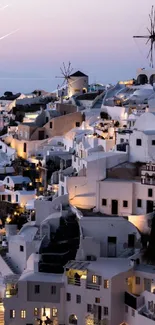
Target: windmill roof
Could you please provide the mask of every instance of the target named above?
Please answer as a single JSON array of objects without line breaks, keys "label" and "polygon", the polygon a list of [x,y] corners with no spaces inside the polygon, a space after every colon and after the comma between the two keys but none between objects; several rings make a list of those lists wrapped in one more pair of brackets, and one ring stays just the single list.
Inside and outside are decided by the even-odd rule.
[{"label": "windmill roof", "polygon": [[87,77],[87,75],[82,72],[78,70],[79,71],[77,71],[74,73],[69,76],[71,77]]}]

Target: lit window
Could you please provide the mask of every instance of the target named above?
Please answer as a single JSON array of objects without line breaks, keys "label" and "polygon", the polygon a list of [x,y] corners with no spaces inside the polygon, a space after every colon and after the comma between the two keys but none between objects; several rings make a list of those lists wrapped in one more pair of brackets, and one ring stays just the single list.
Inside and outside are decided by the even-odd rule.
[{"label": "lit window", "polygon": [[97,282],[97,277],[98,276],[94,275],[92,277],[92,282],[96,284]]},{"label": "lit window", "polygon": [[26,310],[21,310],[21,317],[22,319],[26,318]]},{"label": "lit window", "polygon": [[100,303],[100,298],[95,298],[95,303]]},{"label": "lit window", "polygon": [[39,312],[39,309],[38,308],[34,308],[34,316],[38,316]]},{"label": "lit window", "polygon": [[52,316],[55,317],[56,317],[58,312],[57,308],[53,308],[52,311]]},{"label": "lit window", "polygon": [[107,289],[109,288],[109,280],[104,280],[104,288]]},{"label": "lit window", "polygon": [[15,314],[16,314],[15,310],[10,310],[10,318],[15,318]]}]

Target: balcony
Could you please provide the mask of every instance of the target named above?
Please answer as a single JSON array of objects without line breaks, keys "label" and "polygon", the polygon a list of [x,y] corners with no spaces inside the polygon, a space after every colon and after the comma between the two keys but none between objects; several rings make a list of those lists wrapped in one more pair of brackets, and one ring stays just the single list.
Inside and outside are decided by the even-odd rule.
[{"label": "balcony", "polygon": [[100,288],[100,285],[99,285],[95,283],[86,283],[86,287],[87,289],[98,290],[99,292]]},{"label": "balcony", "polygon": [[6,290],[5,294],[5,298],[10,298],[17,295],[18,291],[18,288],[12,288],[14,289]]},{"label": "balcony", "polygon": [[141,184],[146,185],[151,185],[155,186],[155,179],[151,178],[145,178],[141,177]]},{"label": "balcony", "polygon": [[145,300],[144,302],[144,297],[142,296],[136,296],[130,293],[126,292],[125,293],[125,301],[124,301],[126,305],[127,305],[133,309],[137,310],[138,309],[143,306],[144,306]]},{"label": "balcony", "polygon": [[68,284],[77,286],[81,286],[81,283],[80,279],[70,278],[68,278]]}]

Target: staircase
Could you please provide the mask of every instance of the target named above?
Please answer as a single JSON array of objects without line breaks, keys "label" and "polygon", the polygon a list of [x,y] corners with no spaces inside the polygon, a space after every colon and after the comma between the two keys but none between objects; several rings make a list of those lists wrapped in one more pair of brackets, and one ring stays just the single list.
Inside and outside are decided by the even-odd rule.
[{"label": "staircase", "polygon": [[92,108],[91,106],[92,109],[97,109],[101,108],[101,107],[103,100],[103,99],[105,95],[105,91],[102,92],[102,93],[97,96],[94,100],[92,104]]},{"label": "staircase", "polygon": [[9,267],[14,274],[20,274],[20,273],[17,269],[12,263],[11,258],[10,258],[6,255],[7,256],[3,256],[3,259],[5,262]]}]

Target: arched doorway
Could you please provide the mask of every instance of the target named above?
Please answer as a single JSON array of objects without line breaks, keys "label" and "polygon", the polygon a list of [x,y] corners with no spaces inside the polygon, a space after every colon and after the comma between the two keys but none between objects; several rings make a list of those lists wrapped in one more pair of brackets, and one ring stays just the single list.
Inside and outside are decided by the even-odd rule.
[{"label": "arched doorway", "polygon": [[152,74],[150,78],[150,83],[152,86],[155,82],[155,74]]},{"label": "arched doorway", "polygon": [[76,315],[74,314],[73,314],[69,316],[69,324],[77,325],[77,320],[78,320]]},{"label": "arched doorway", "polygon": [[142,84],[143,85],[148,83],[148,77],[144,74],[140,74],[137,79],[137,83],[140,84]]}]

